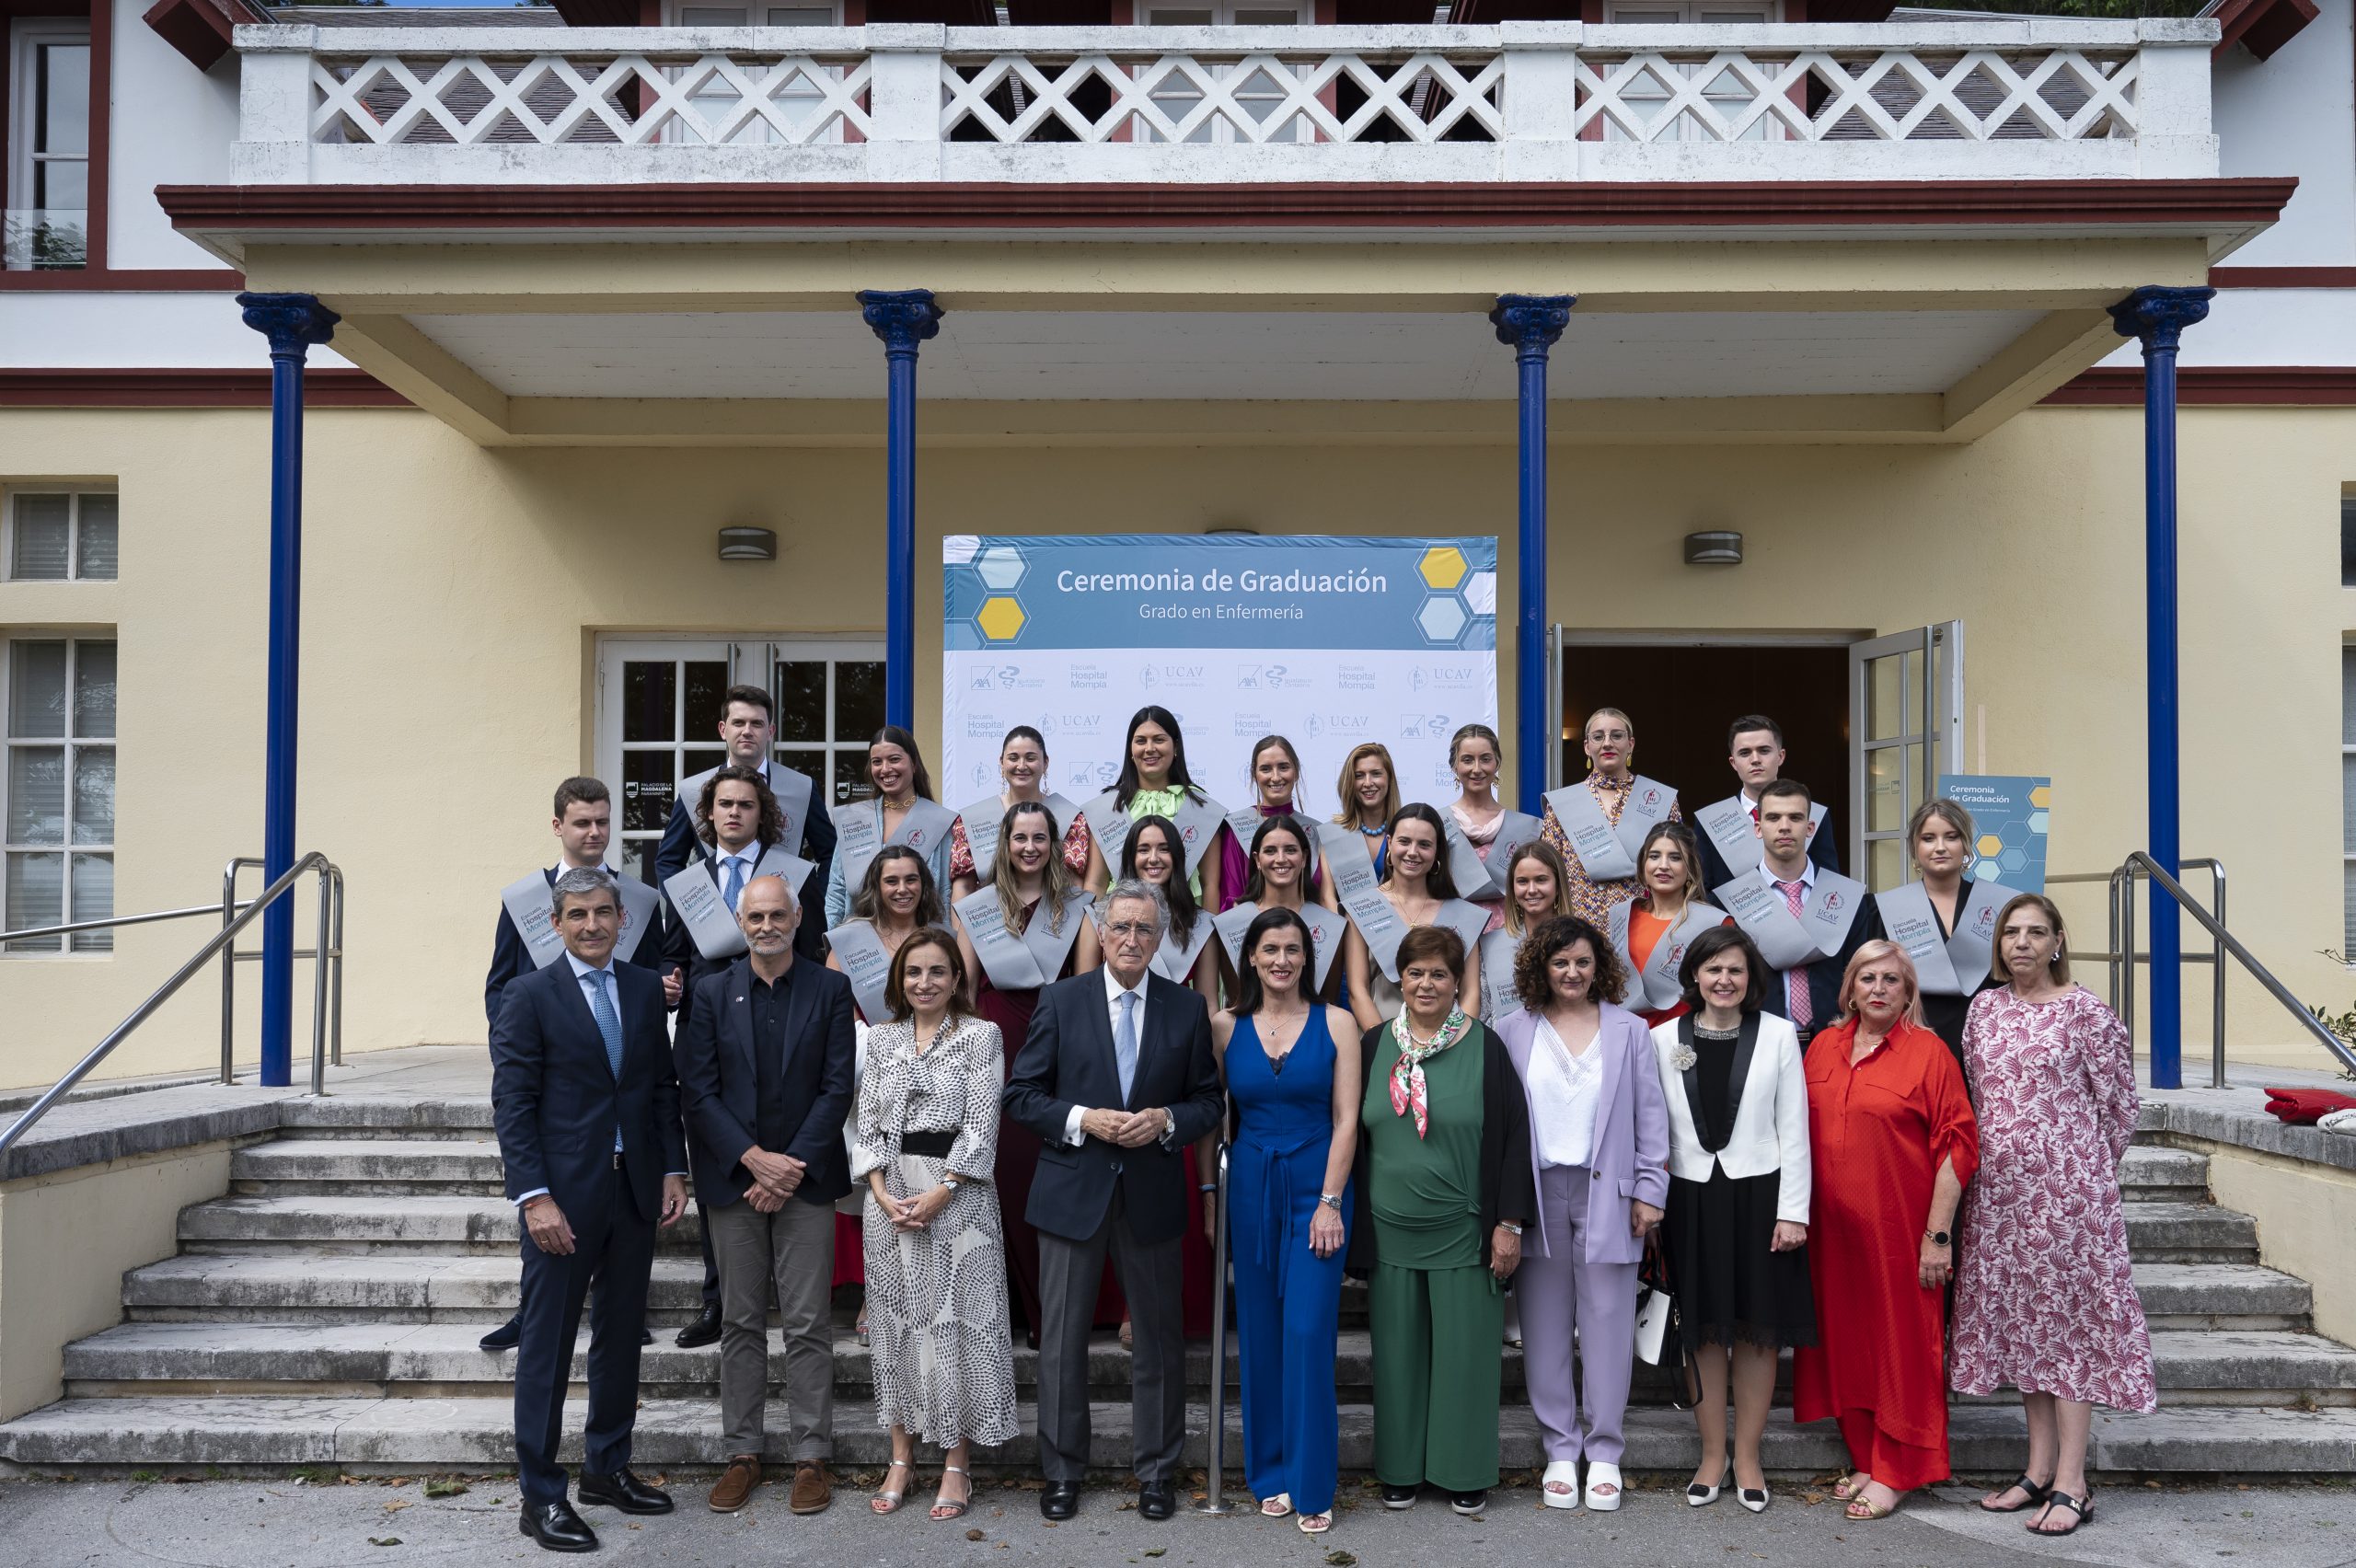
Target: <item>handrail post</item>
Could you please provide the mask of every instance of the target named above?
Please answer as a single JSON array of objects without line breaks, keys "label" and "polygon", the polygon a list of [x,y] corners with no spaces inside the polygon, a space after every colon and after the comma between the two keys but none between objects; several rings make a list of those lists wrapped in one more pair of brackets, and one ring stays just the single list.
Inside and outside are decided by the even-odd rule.
[{"label": "handrail post", "polygon": [[1218,1149],[1215,1203],[1215,1224],[1211,1262],[1214,1291],[1214,1301],[1207,1414],[1208,1463],[1205,1501],[1197,1506],[1197,1513],[1222,1516],[1234,1511],[1223,1502],[1227,1275],[1229,1159],[1229,1146],[1223,1140]]},{"label": "handrail post", "polygon": [[[221,955],[221,988],[222,1003],[220,1081],[225,1085],[234,1084],[235,959],[233,942],[223,945]],[[239,860],[233,859],[225,869],[223,881],[222,926],[226,930],[235,916],[235,884]]]},{"label": "handrail post", "polygon": [[2136,939],[2136,903],[2134,865],[2131,859],[2121,867],[2120,899],[2123,935],[2126,945],[2119,950],[2125,962],[2124,982],[2121,994],[2122,1007],[2117,1009],[2129,1039],[2131,1053],[2136,1029],[2136,976],[2133,944]]},{"label": "handrail post", "polygon": [[[2212,1089],[2226,1088],[2225,1064],[2227,950],[2221,935],[2213,938],[2212,1055]],[[2226,929],[2226,873],[2222,860],[2212,859],[2207,862],[2212,877],[2212,912],[2219,933]]]},{"label": "handrail post", "polygon": [[2106,887],[2109,928],[2108,950],[2111,955],[2108,962],[2109,993],[2108,1002],[2112,1011],[2125,1020],[2130,1015],[2122,1009],[2120,988],[2122,970],[2131,986],[2133,972],[2131,955],[2122,944],[2120,882],[2128,869],[2123,865],[2110,872]]},{"label": "handrail post", "polygon": [[318,867],[317,894],[318,906],[314,960],[314,1006],[310,1093],[314,1097],[324,1097],[329,985],[329,974],[333,900],[329,862],[322,859]]},{"label": "handrail post", "polygon": [[333,954],[330,1012],[330,1063],[338,1066],[343,1065],[341,1021],[343,986],[343,932],[345,894],[344,879],[340,868],[331,864],[329,868],[334,896],[334,912],[332,927]]}]

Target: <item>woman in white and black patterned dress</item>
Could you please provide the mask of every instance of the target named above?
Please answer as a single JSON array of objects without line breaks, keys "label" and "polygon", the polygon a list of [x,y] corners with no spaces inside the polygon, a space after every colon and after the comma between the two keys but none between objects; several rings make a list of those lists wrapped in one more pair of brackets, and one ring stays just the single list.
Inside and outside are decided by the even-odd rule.
[{"label": "woman in white and black patterned dress", "polygon": [[974,1015],[958,943],[946,930],[926,927],[906,939],[895,957],[885,993],[893,1019],[871,1029],[858,1101],[854,1175],[869,1188],[863,1234],[872,1364],[879,1422],[890,1429],[894,1456],[884,1486],[870,1505],[878,1515],[896,1511],[913,1477],[914,1445],[918,1435],[945,1449],[944,1470],[931,1518],[960,1518],[971,1505],[970,1445],[1002,1445],[1017,1434],[1003,1235],[997,1199],[989,1185],[999,1129],[1005,1051],[997,1026]]}]

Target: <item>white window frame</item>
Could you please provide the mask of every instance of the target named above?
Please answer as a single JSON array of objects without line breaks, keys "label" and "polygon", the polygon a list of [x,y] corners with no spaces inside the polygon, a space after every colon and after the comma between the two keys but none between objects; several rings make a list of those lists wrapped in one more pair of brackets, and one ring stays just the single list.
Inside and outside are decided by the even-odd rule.
[{"label": "white window frame", "polygon": [[[80,751],[104,749],[117,755],[117,805],[119,809],[121,706],[120,694],[120,642],[115,628],[98,627],[74,629],[25,629],[0,634],[0,929],[19,928],[23,923],[6,902],[6,863],[21,855],[56,855],[62,859],[61,923],[110,917],[117,912],[114,897],[103,911],[75,910],[72,863],[78,855],[115,861],[118,837],[100,844],[76,844],[74,834],[75,761]],[[55,845],[21,843],[6,837],[9,806],[7,796],[17,750],[63,749],[61,841]],[[64,734],[56,736],[17,736],[7,707],[13,692],[14,663],[22,644],[61,642],[67,644]],[[84,644],[107,643],[117,648],[118,684],[115,736],[84,738],[74,733],[75,694]],[[112,931],[103,930],[6,945],[0,955],[8,958],[106,957],[112,953]]]},{"label": "white window frame", "polygon": [[[1631,0],[1606,5],[1605,22],[1609,25],[1652,25],[1692,27],[1714,24],[1746,25],[1781,22],[1783,10],[1781,0]],[[1787,129],[1773,120],[1761,120],[1753,129],[1754,134],[1747,140],[1777,141],[1787,139]],[[1696,142],[1703,139],[1702,128],[1682,117],[1677,128],[1679,142]],[[1605,140],[1625,140],[1625,133],[1608,119],[1603,121]],[[1701,69],[1700,65],[1677,68],[1689,78]],[[1630,103],[1647,101],[1622,92],[1622,100]],[[1744,13],[1738,24],[1730,22],[1728,12]],[[1663,92],[1658,100],[1666,102],[1669,95]]]},{"label": "white window frame", "polygon": [[[109,582],[118,581],[121,536],[119,491],[113,485],[61,483],[55,484],[29,483],[7,487],[0,492],[0,582]],[[14,575],[18,507],[23,497],[62,495],[69,497],[67,571],[64,578],[21,578]],[[93,577],[84,573],[81,548],[84,497],[103,496],[118,501],[117,531],[118,569],[115,577]]]},{"label": "white window frame", "polygon": [[78,162],[86,165],[86,182],[91,154],[40,154],[35,151],[39,123],[39,106],[34,63],[42,45],[76,44],[93,52],[93,80],[87,92],[95,90],[95,55],[90,26],[85,17],[19,17],[9,28],[8,86],[10,106],[6,200],[8,210],[30,210],[35,166],[41,162]]}]

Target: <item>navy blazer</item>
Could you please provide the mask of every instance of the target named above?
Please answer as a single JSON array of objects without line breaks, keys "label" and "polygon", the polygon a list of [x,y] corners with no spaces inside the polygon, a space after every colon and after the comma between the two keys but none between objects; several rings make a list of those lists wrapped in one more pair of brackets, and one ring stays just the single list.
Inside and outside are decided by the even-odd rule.
[{"label": "navy blazer", "polygon": [[[511,982],[535,968],[526,947],[502,903],[498,915],[493,951],[486,980],[486,1021],[497,1023],[503,990]],[[630,956],[621,962],[659,974],[663,974],[669,938],[665,930],[643,933]],[[668,901],[657,900],[657,918],[667,926]],[[550,867],[542,873],[552,888],[556,873]]]},{"label": "navy blazer", "polygon": [[[1875,899],[1869,894],[1854,917],[1842,948],[1836,954],[1804,964],[1812,1007],[1810,1027],[1801,1032],[1800,1043],[1803,1051],[1813,1035],[1839,1021],[1839,992],[1849,963],[1860,947],[1886,935]],[[1763,1005],[1764,1009],[1780,1017],[1788,1017],[1789,1009],[1784,972],[1773,972]]]},{"label": "navy blazer", "polygon": [[[802,847],[785,847],[814,863],[814,870],[795,894],[806,915],[793,942],[796,952],[823,965],[826,955],[824,935],[825,882],[838,836],[827,812],[826,779],[814,779]],[[710,859],[714,852],[703,845],[696,830],[692,802],[682,797],[676,801],[656,853],[656,883],[658,888],[699,854]],[[692,941],[686,942],[687,957],[681,957],[676,942],[665,950],[669,963],[688,970],[690,987],[695,976]],[[666,924],[676,928],[682,924],[670,915],[665,898]]]},{"label": "navy blazer", "polygon": [[[1126,1102],[1121,1094],[1103,973],[1100,968],[1044,987],[1001,1097],[1006,1115],[1045,1141],[1025,1216],[1034,1228],[1074,1240],[1090,1239],[1103,1226],[1117,1185],[1131,1234],[1141,1244],[1176,1239],[1186,1228],[1188,1199],[1182,1150],[1220,1125],[1226,1111],[1205,1002],[1196,991],[1148,972],[1146,1023],[1131,1091]],[[1172,1139],[1127,1149],[1091,1136],[1075,1147],[1063,1141],[1070,1113],[1075,1105],[1135,1110],[1165,1106],[1177,1122]]]},{"label": "navy blazer", "polygon": [[491,1034],[494,1116],[509,1200],[545,1188],[578,1227],[612,1170],[616,1128],[621,1132],[624,1182],[641,1217],[651,1225],[661,1217],[663,1177],[687,1169],[679,1090],[671,1058],[660,979],[644,967],[616,965],[616,986],[624,1041],[622,1071],[617,1079],[586,995],[569,961],[562,958],[508,985]]},{"label": "navy blazer", "polygon": [[[1704,889],[1714,890],[1732,879],[1733,874],[1708,835],[1688,814],[1687,824],[1692,829],[1699,843]],[[1820,870],[1840,872],[1841,867],[1837,836],[1830,811],[1810,839],[1807,848],[1807,859]]]},{"label": "navy blazer", "polygon": [[[758,1074],[749,986],[753,979],[749,957],[741,957],[697,983],[695,1001],[676,1040],[676,1057],[688,1128],[690,1166],[699,1205],[713,1209],[739,1203],[754,1181],[741,1164],[745,1153],[758,1143]],[[794,1196],[813,1205],[830,1205],[851,1192],[843,1128],[854,1107],[855,1040],[851,987],[845,974],[797,956],[787,973],[786,1051],[783,1072],[786,1116],[793,1130],[784,1147],[768,1150],[803,1161],[807,1169]]]}]

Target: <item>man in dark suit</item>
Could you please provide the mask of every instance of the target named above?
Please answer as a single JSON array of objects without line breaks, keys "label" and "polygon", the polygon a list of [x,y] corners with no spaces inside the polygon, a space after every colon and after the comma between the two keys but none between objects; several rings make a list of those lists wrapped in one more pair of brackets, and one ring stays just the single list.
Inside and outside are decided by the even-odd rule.
[{"label": "man in dark suit", "polygon": [[637,1515],[668,1513],[671,1498],[633,1476],[628,1466],[639,1392],[640,1341],[657,1228],[676,1223],[686,1208],[686,1153],[660,983],[647,972],[612,962],[621,909],[616,882],[596,870],[571,869],[556,879],[550,897],[566,956],[508,986],[491,1035],[493,1109],[508,1192],[525,1223],[522,1331],[515,1372],[515,1436],[523,1505],[521,1530],[551,1551],[595,1551],[598,1539],[567,1502],[567,1475],[557,1460],[572,1357],[585,1297],[596,1283],[587,1367],[589,1401],[580,1499]]},{"label": "man in dark suit", "polygon": [[[1881,920],[1870,894],[1864,894],[1837,952],[1771,974],[1764,1008],[1793,1021],[1803,1050],[1815,1034],[1839,1021],[1839,990],[1849,961],[1863,944],[1882,935]],[[1756,874],[1795,906],[1804,905],[1814,891],[1820,868],[1807,857],[1813,801],[1805,784],[1783,778],[1764,787],[1758,803],[1757,829],[1763,851]]]},{"label": "man in dark suit", "polygon": [[842,1128],[853,1104],[854,1028],[851,989],[845,974],[797,957],[791,940],[802,912],[784,879],[756,877],[740,894],[736,917],[750,951],[722,970],[702,978],[676,1049],[699,1209],[718,1261],[722,1296],[720,1395],[730,1464],[708,1499],[715,1513],[741,1510],[760,1482],[768,1375],[768,1318],[772,1289],[782,1322],[794,1481],[789,1505],[795,1514],[815,1514],[829,1503],[834,1367],[830,1305],[837,1200],[851,1191]]},{"label": "man in dark suit", "polygon": [[[826,778],[813,778],[776,760],[771,751],[775,730],[772,698],[766,687],[744,683],[726,689],[719,733],[727,748],[726,765],[761,770],[783,812],[785,831],[779,841],[786,850],[813,862],[814,869],[796,894],[800,904],[823,908],[825,882],[838,838],[827,811]],[[656,855],[656,882],[658,886],[687,866],[697,851],[700,820],[696,810],[703,787],[716,769],[709,769],[682,781]],[[822,920],[804,921],[794,944],[802,955],[822,965],[826,956]]]},{"label": "man in dark suit", "polygon": [[1094,906],[1104,953],[1103,968],[1044,987],[1003,1095],[1005,1113],[1045,1141],[1025,1217],[1041,1234],[1039,1420],[1045,1517],[1073,1516],[1090,1448],[1088,1349],[1098,1289],[1108,1250],[1130,1309],[1133,1334],[1133,1465],[1140,1484],[1139,1513],[1155,1521],[1172,1516],[1184,1424],[1184,1371],[1180,1300],[1180,1243],[1188,1211],[1182,1150],[1217,1127],[1225,1108],[1205,1004],[1195,992],[1149,972],[1168,916],[1159,890],[1124,878]]},{"label": "man in dark suit", "polygon": [[[610,841],[610,791],[600,779],[577,776],[562,781],[555,792],[552,829],[560,846],[560,861],[539,873],[549,888],[564,870],[577,868],[597,870],[611,877],[617,875],[605,859]],[[643,968],[662,977],[665,1004],[676,1007],[683,992],[683,981],[676,973],[665,974],[665,941],[659,927],[660,896],[643,900],[618,882],[627,914],[631,902],[640,902],[641,929],[630,931],[627,918],[616,942],[617,961]],[[525,940],[503,895],[486,985],[487,1022],[496,1025],[505,987],[521,976],[555,961],[561,953],[536,952]],[[502,1352],[514,1348],[520,1337],[520,1312],[478,1341],[483,1350]],[[507,892],[512,894],[530,887],[528,876]],[[652,1334],[641,1332],[641,1343],[652,1343]]]},{"label": "man in dark suit", "polygon": [[[1755,824],[1761,790],[1780,778],[1786,758],[1784,734],[1777,721],[1764,714],[1750,714],[1732,721],[1728,731],[1729,764],[1739,784],[1738,796]],[[1841,870],[1838,839],[1823,806],[1812,806],[1813,833],[1807,845],[1807,859],[1822,870]],[[1732,878],[1734,870],[1690,810],[1687,816],[1700,841],[1704,889],[1715,889]],[[1759,858],[1755,851],[1746,850],[1740,857],[1742,870],[1753,870]]]}]

